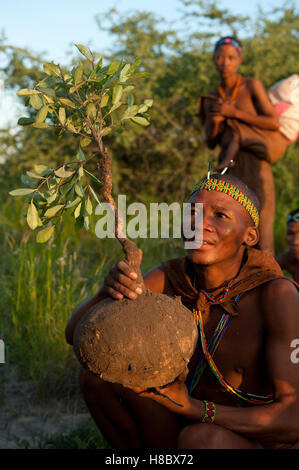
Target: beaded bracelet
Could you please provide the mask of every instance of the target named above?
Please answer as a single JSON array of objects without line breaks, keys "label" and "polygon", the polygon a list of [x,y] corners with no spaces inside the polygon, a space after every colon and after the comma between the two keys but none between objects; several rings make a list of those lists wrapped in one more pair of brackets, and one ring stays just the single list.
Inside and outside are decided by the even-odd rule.
[{"label": "beaded bracelet", "polygon": [[203,401],[205,408],[204,414],[201,422],[204,423],[214,423],[216,411],[216,407],[214,403],[210,401],[203,400]]}]

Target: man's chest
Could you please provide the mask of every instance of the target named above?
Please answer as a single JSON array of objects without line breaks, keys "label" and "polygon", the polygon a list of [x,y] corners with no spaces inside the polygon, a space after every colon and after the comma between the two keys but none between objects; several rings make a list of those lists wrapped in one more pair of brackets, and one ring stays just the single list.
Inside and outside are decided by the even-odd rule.
[{"label": "man's chest", "polygon": [[[203,315],[203,321],[202,336],[210,350],[215,350],[212,354],[215,365],[222,376],[234,387],[240,387],[242,383],[246,388],[251,389],[257,384],[260,384],[265,370],[265,335],[263,329],[262,315],[258,308],[257,293],[252,293],[243,297],[239,302],[239,315],[231,317],[228,326],[221,329],[221,323],[224,319],[224,312],[219,306],[211,308],[209,315]],[[199,361],[203,354],[202,342],[199,338],[198,346],[194,355],[190,363],[190,368],[194,373],[198,367]],[[203,375],[206,384],[210,379],[212,374],[206,374],[210,370],[208,365]]]}]

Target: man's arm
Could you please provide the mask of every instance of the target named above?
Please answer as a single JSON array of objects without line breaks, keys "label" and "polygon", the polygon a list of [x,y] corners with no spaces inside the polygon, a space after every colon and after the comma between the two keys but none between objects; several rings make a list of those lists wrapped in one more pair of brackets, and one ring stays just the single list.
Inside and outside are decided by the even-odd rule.
[{"label": "man's arm", "polygon": [[291,362],[291,343],[295,338],[299,338],[299,295],[297,289],[289,282],[285,280],[274,280],[263,288],[261,303],[265,319],[266,343],[266,359],[269,377],[272,382],[275,393],[275,400],[273,404],[256,406],[249,408],[235,408],[217,405],[215,423],[251,438],[255,438],[268,441],[287,442],[299,441],[299,365]]},{"label": "man's arm", "polygon": [[[293,339],[299,338],[299,295],[294,285],[285,280],[274,280],[263,288],[261,299],[261,308],[265,318],[265,329],[267,337],[266,344],[266,358],[269,376],[275,392],[275,400],[273,404],[238,408],[216,404],[216,411],[215,424],[223,427],[252,439],[273,442],[299,442],[299,364],[291,363],[291,349],[290,345]],[[161,391],[183,406],[179,407],[162,397],[151,396],[154,400],[159,402],[174,412],[180,414],[193,421],[202,421],[204,410],[202,401],[189,396],[187,389],[182,380],[178,380]],[[150,395],[143,392],[144,397]]]}]

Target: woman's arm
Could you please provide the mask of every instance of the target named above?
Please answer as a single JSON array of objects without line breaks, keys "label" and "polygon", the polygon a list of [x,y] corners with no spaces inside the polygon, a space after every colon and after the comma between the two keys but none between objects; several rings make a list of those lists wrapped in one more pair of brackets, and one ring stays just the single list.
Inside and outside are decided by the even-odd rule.
[{"label": "woman's arm", "polygon": [[279,120],[262,84],[258,79],[254,79],[247,82],[247,86],[257,112],[257,114],[252,114],[244,110],[238,108],[232,103],[228,101],[218,100],[213,106],[213,112],[221,115],[226,118],[230,118],[237,119],[251,125],[262,129],[275,130],[279,130]]}]

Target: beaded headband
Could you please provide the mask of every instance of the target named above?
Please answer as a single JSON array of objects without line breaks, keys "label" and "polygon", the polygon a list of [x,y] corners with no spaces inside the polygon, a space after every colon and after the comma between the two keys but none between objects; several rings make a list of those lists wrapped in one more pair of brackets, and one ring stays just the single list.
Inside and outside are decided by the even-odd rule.
[{"label": "beaded headband", "polygon": [[240,55],[242,51],[242,48],[240,44],[236,39],[229,37],[223,37],[216,42],[214,51],[216,52],[217,50],[221,45],[230,44],[236,47],[237,50]]},{"label": "beaded headband", "polygon": [[294,222],[299,222],[299,211],[294,214],[290,213],[289,215],[288,213],[287,223]]},{"label": "beaded headband", "polygon": [[238,202],[246,209],[253,221],[256,227],[258,226],[259,222],[259,214],[257,209],[249,198],[245,195],[235,186],[223,180],[214,178],[208,178],[204,178],[198,183],[194,187],[190,195],[191,196],[194,192],[202,190],[215,191],[222,192],[226,194],[234,199]]}]

